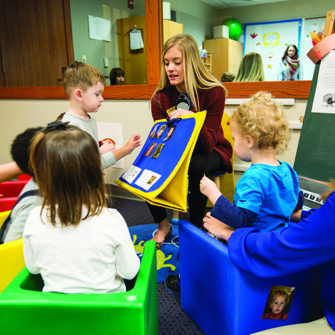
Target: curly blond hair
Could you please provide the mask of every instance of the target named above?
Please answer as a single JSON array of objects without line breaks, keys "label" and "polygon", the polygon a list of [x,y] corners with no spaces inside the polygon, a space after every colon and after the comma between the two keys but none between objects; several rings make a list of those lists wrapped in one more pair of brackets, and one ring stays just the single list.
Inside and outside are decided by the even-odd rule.
[{"label": "curly blond hair", "polygon": [[237,108],[233,114],[232,121],[235,121],[243,136],[248,135],[252,137],[255,142],[255,147],[259,150],[274,150],[277,152],[284,152],[287,148],[290,135],[287,121],[284,115],[284,111],[278,104],[274,102],[270,93],[263,92],[259,92],[252,96],[250,101],[244,103]]}]

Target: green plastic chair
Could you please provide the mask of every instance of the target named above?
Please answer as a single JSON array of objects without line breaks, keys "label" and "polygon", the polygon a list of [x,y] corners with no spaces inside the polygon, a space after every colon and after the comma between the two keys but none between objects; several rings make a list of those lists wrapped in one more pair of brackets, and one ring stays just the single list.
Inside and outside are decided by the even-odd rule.
[{"label": "green plastic chair", "polygon": [[134,288],[128,292],[97,294],[68,294],[41,292],[43,283],[40,275],[31,275],[25,267],[0,295],[0,326],[2,334],[22,335],[37,334],[46,334],[50,335],[69,334],[91,335],[96,334],[102,335],[121,334],[127,335],[158,334],[157,284],[156,245],[155,241],[147,241],[145,246],[139,271]]}]

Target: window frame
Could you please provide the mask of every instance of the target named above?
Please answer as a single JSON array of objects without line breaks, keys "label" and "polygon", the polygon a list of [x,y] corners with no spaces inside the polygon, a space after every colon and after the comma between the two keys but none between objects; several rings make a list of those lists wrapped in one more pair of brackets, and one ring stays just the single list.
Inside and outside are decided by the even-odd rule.
[{"label": "window frame", "polygon": [[[136,85],[112,86],[106,85],[104,95],[104,99],[127,100],[143,100],[150,99],[158,84],[160,71],[160,56],[162,48],[162,0],[145,0],[146,33],[147,43],[147,85]],[[228,90],[228,98],[247,98],[258,91],[262,90],[272,93],[275,98],[287,98],[308,99],[311,81],[292,81],[288,82],[275,81],[271,82],[254,82],[232,83],[223,83]],[[0,87],[0,99],[67,99],[62,86],[56,87],[20,87],[8,88]],[[67,24],[71,24],[69,12],[65,9],[65,17]],[[69,10],[69,0],[64,0],[64,3],[68,3]]]}]

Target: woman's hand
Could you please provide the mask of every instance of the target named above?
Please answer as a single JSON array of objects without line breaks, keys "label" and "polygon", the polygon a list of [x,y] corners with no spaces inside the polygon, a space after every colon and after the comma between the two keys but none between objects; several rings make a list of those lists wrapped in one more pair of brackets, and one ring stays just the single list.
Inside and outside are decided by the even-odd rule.
[{"label": "woman's hand", "polygon": [[180,117],[180,116],[193,114],[193,112],[188,110],[180,109],[176,109],[175,111],[171,112],[169,116],[170,116],[170,119],[172,119]]},{"label": "woman's hand", "polygon": [[205,228],[216,237],[221,238],[227,241],[228,241],[231,235],[235,230],[235,229],[218,220],[213,217],[212,217],[210,213],[207,213],[203,220]]}]

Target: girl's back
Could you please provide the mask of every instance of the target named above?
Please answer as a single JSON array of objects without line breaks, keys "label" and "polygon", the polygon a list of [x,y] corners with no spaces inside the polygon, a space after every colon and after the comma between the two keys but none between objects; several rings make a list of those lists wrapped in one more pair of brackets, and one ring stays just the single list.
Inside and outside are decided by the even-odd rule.
[{"label": "girl's back", "polygon": [[116,210],[108,209],[106,205],[105,193],[99,149],[95,141],[89,134],[74,126],[67,126],[61,122],[53,122],[34,138],[31,148],[30,161],[43,201],[42,205],[34,209],[29,216],[26,223],[23,236],[25,262],[29,271],[35,274],[41,273],[45,285],[42,291],[49,291],[67,293],[97,293],[126,291],[123,279],[133,279],[137,274],[139,267],[139,260],[134,249],[127,226],[123,218]]},{"label": "girl's back", "polygon": [[42,211],[42,221],[40,216],[41,210],[40,206],[34,209],[29,216],[24,230],[24,250],[26,266],[33,273],[41,273],[45,284],[43,291],[48,291],[68,293],[100,293],[125,291],[124,281],[120,277],[130,279],[136,276],[139,266],[139,259],[134,250],[127,226],[122,216],[117,210],[105,208],[99,215],[86,219],[76,226],[63,227],[58,221],[54,227],[48,220],[46,211]]}]

